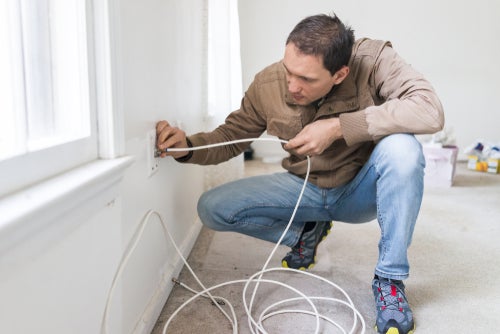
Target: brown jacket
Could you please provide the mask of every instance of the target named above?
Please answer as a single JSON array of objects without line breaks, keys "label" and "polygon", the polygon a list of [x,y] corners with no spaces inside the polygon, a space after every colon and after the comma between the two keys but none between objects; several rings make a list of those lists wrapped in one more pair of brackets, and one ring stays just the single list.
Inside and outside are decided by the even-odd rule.
[{"label": "brown jacket", "polygon": [[[297,135],[306,125],[319,119],[339,117],[344,139],[336,141],[320,155],[311,158],[310,182],[324,188],[339,186],[351,180],[367,160],[376,142],[385,136],[395,133],[409,133],[416,134],[433,133],[443,129],[444,118],[441,104],[434,90],[428,81],[401,58],[393,49],[390,42],[362,39],[355,42],[352,56],[349,63],[350,73],[340,85],[335,86],[320,105],[299,106],[294,104],[288,93],[284,68],[280,62],[271,65],[256,75],[242,100],[240,109],[233,112],[227,117],[225,122],[212,132],[195,134],[189,137],[193,146],[197,146],[239,139],[259,137],[266,129],[268,134],[287,140]],[[187,162],[201,164],[216,164],[227,160],[240,154],[251,143],[245,143],[204,150],[195,151]],[[305,177],[307,165],[306,158],[291,155],[282,161],[283,167],[293,174]]]}]

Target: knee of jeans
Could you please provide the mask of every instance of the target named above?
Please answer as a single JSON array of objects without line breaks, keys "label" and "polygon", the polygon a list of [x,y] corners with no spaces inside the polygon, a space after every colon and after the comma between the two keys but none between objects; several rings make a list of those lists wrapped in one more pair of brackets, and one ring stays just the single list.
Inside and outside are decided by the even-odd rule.
[{"label": "knee of jeans", "polygon": [[408,134],[395,134],[386,137],[378,143],[374,152],[376,151],[378,155],[377,161],[386,166],[390,166],[392,171],[394,171],[401,175],[412,176],[416,173],[419,175],[423,175],[423,170],[425,166],[425,160],[420,142],[412,135]]},{"label": "knee of jeans", "polygon": [[203,224],[208,227],[214,230],[223,230],[222,226],[219,221],[221,221],[220,216],[217,212],[218,204],[214,203],[215,197],[210,195],[210,192],[204,192],[200,197],[198,201],[197,208],[198,216]]}]

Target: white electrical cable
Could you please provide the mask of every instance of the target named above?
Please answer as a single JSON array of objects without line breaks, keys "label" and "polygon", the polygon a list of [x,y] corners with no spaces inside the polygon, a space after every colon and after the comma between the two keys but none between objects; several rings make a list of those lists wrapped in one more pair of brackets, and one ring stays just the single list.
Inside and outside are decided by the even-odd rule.
[{"label": "white electrical cable", "polygon": [[[233,334],[238,334],[238,324],[236,315],[233,307],[228,300],[218,296],[214,296],[209,292],[221,287],[233,284],[244,283],[243,296],[243,302],[248,319],[249,326],[252,334],[268,334],[263,325],[264,321],[274,316],[289,313],[299,313],[314,316],[316,320],[315,334],[320,331],[320,319],[328,322],[339,329],[342,333],[346,333],[344,328],[328,317],[319,313],[313,301],[316,300],[340,303],[353,311],[353,324],[349,334],[353,334],[357,327],[358,317],[361,323],[361,334],[365,334],[365,323],[363,317],[355,307],[348,294],[336,284],[320,276],[308,272],[285,268],[267,268],[268,264],[281,243],[292,223],[298,208],[307,183],[310,170],[310,159],[307,155],[308,164],[306,176],[296,204],[288,224],[269,256],[262,269],[248,279],[231,281],[207,288],[200,281],[177,246],[170,233],[161,214],[152,210],[148,211],[130,242],[121,260],[117,271],[114,276],[108,296],[101,326],[101,334],[107,334],[107,319],[110,302],[118,279],[121,275],[131,255],[134,251],[150,218],[154,213],[159,219],[165,236],[172,243],[185,265],[203,290],[198,292],[184,284],[175,280],[174,282],[191,291],[194,295],[179,307],[169,318],[163,328],[162,334],[166,334],[168,327],[177,314],[192,301],[201,296],[212,300],[212,302],[231,323]],[[319,297],[309,297],[294,287],[281,282],[262,278],[265,273],[275,272],[276,271],[285,271],[305,275],[322,281],[338,290],[343,294],[347,301],[335,298]],[[253,303],[260,283],[275,284],[288,289],[299,295],[300,297],[286,299],[268,306],[261,314],[257,322],[252,315]],[[250,138],[188,148],[168,148],[165,152],[184,151],[191,151],[251,141],[272,141],[287,143],[287,141],[274,138]],[[294,309],[280,310],[268,313],[273,309],[280,305],[298,301],[305,301],[310,305],[313,311]],[[247,289],[251,283],[256,283],[249,304],[246,299]],[[222,308],[221,304],[229,306],[231,316]]]},{"label": "white electrical cable", "polygon": [[193,151],[197,150],[213,148],[223,146],[247,142],[260,141],[268,141],[279,142],[284,144],[288,143],[288,141],[279,139],[277,138],[267,138],[263,137],[265,138],[250,138],[234,140],[220,143],[217,143],[199,146],[194,147],[180,148],[168,148],[163,152],[176,152]]},{"label": "white electrical cable", "polygon": [[[124,269],[135,249],[151,216],[154,214],[159,218],[166,239],[169,239],[172,244],[186,266],[198,283],[204,290],[207,290],[188,264],[185,258],[175,242],[168,229],[162,216],[157,211],[149,210],[141,222],[136,232],[127,246],[126,250],[121,260],[112,282],[110,290],[108,293],[106,305],[101,326],[101,334],[107,334],[107,320],[109,307],[117,282],[118,277],[120,277]],[[230,322],[233,327],[237,327],[236,315],[232,306],[228,301],[221,297],[213,296],[209,293],[203,294],[209,297],[213,302]],[[228,305],[232,314],[232,318],[222,309],[218,301],[222,301]]]}]

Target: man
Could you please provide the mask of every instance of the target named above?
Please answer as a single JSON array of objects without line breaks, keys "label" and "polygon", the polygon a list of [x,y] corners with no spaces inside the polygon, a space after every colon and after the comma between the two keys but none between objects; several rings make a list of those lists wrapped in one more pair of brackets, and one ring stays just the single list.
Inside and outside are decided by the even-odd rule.
[{"label": "man", "polygon": [[163,151],[162,157],[169,155],[182,163],[215,164],[239,155],[249,144],[245,143],[189,152],[164,152],[168,148],[183,148],[259,136],[265,131],[287,141],[283,146],[290,154],[281,164],[288,172],[260,176],[234,181],[211,190],[202,195],[198,204],[198,214],[203,223],[214,230],[238,232],[273,242],[278,240],[289,220],[305,177],[307,166],[307,156],[311,157],[311,172],[305,192],[295,219],[282,242],[292,248],[283,260],[283,266],[299,269],[308,269],[314,264],[317,245],[329,233],[332,220],[350,223],[362,223],[377,219],[381,229],[378,260],[372,285],[377,311],[376,328],[381,333],[411,333],[414,329],[413,315],[405,295],[403,280],[410,276],[407,254],[422,199],[424,160],[421,147],[414,134],[433,133],[442,129],[444,121],[442,106],[431,85],[396,53],[389,42],[364,39],[355,41],[353,31],[335,16],[317,15],[303,19],[293,30],[287,40],[283,60],[266,68],[257,75],[245,94],[240,109],[231,113],[224,123],[212,132],[200,133],[187,137],[185,133],[163,121],[157,124],[158,148]]}]

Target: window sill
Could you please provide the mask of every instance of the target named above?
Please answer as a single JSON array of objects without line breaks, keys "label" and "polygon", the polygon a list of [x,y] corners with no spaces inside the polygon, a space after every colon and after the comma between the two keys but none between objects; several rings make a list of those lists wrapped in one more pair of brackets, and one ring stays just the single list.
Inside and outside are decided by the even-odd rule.
[{"label": "window sill", "polygon": [[[96,208],[88,208],[86,204],[92,201],[97,201],[109,200],[109,189],[115,198],[118,194],[118,185],[123,176],[126,169],[134,160],[127,156],[121,158],[105,160],[97,160],[68,172],[16,193],[2,198],[0,202],[0,254],[17,246],[30,236],[47,229],[49,225],[69,214],[73,217],[83,214],[77,209],[87,208],[89,213]],[[97,203],[102,206],[107,203]],[[107,194],[106,198],[102,195]]]}]

